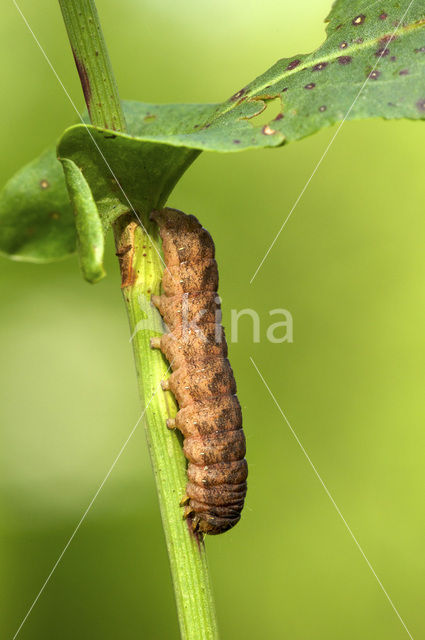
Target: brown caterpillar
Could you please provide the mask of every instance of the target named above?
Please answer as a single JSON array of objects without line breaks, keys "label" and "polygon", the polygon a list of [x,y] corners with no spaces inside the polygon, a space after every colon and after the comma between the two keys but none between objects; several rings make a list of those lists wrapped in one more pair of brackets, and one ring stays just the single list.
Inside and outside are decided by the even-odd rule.
[{"label": "brown caterpillar", "polygon": [[167,421],[167,427],[179,429],[184,437],[184,454],[188,460],[186,497],[180,503],[185,506],[184,517],[190,519],[194,532],[217,534],[227,531],[239,521],[247,489],[247,471],[245,439],[242,429],[242,416],[232,369],[227,358],[227,345],[221,323],[220,300],[217,295],[218,273],[213,240],[194,216],[168,208],[152,213],[151,217],[159,225],[166,267],[162,280],[163,296],[152,296],[152,303],[158,308],[169,331],[161,337],[151,339],[151,347],[160,349],[174,370],[169,379],[163,382],[163,388],[173,392],[180,407],[175,419]]}]

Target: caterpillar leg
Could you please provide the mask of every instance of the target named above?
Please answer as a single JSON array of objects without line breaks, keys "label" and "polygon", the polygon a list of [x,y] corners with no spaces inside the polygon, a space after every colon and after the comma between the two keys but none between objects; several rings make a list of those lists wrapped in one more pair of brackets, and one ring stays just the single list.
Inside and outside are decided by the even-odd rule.
[{"label": "caterpillar leg", "polygon": [[161,338],[159,337],[152,337],[150,340],[150,345],[151,349],[160,349],[161,345]]},{"label": "caterpillar leg", "polygon": [[162,380],[161,382],[161,386],[164,391],[167,390],[171,389],[170,388],[169,380],[168,379],[166,380]]},{"label": "caterpillar leg", "polygon": [[168,419],[167,418],[166,425],[168,429],[172,430],[176,429],[176,426],[175,419],[170,419],[172,418]]},{"label": "caterpillar leg", "polygon": [[179,504],[182,507],[188,505],[189,501],[190,501],[190,497],[186,495],[184,495]]},{"label": "caterpillar leg", "polygon": [[186,519],[194,513],[194,512],[193,508],[189,505],[187,505],[184,507],[183,518]]}]

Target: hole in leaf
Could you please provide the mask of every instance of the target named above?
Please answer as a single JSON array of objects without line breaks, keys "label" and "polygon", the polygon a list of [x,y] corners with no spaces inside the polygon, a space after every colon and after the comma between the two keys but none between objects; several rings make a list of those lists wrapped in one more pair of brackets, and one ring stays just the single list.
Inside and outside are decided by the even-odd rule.
[{"label": "hole in leaf", "polygon": [[263,99],[266,104],[265,109],[259,114],[249,119],[249,122],[255,126],[263,126],[269,123],[277,117],[282,110],[282,105],[281,101],[279,97],[267,100]]}]

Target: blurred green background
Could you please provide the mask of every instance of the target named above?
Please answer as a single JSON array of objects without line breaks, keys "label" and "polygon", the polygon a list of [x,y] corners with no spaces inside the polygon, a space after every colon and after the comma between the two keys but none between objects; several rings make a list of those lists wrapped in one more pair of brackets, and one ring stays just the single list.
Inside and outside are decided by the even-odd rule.
[{"label": "blurred green background", "polygon": [[[249,360],[252,355],[414,638],[425,637],[425,504],[424,312],[425,308],[423,123],[369,121],[346,123],[252,286],[248,281],[331,138],[332,129],[285,148],[230,155],[203,154],[179,184],[169,204],[198,216],[216,240],[225,324],[230,325],[230,309],[254,308],[261,315],[261,343],[253,344],[251,320],[240,320],[239,342],[229,346],[244,412],[250,470],[248,499],[241,523],[227,535],[206,540],[222,638],[314,640],[400,640],[408,636]],[[137,419],[140,408],[113,244],[109,244],[107,279],[92,287],[81,280],[76,258],[44,267],[1,260],[1,518],[1,637],[11,639]],[[98,5],[122,97],[154,102],[222,101],[281,57],[310,51],[321,43],[330,0],[212,0],[176,2],[169,0],[99,0]],[[178,638],[176,614],[156,496],[143,430],[139,427],[21,631],[21,640]],[[75,113],[11,1],[3,4],[0,31],[3,86],[0,114],[2,125],[1,184],[75,121]],[[57,5],[46,0],[21,0],[20,6],[78,107],[83,108],[82,96]],[[286,307],[294,318],[294,344],[269,344],[265,337],[270,308]]]}]

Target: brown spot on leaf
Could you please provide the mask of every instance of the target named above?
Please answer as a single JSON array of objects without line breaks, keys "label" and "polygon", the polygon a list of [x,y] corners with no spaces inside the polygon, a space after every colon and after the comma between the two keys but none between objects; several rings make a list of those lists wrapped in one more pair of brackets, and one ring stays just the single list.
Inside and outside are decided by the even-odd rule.
[{"label": "brown spot on leaf", "polygon": [[360,14],[353,19],[352,22],[353,25],[356,26],[362,25],[365,21],[366,20],[366,16],[364,14]]},{"label": "brown spot on leaf", "polygon": [[327,110],[327,106],[325,105],[321,105],[319,108],[319,112],[323,112]]},{"label": "brown spot on leaf", "polygon": [[360,37],[356,39],[355,38],[354,43],[358,44],[362,44],[364,41],[364,39]]},{"label": "brown spot on leaf", "polygon": [[328,64],[327,62],[321,62],[319,63],[318,63],[314,66],[313,66],[312,70],[313,72],[320,71],[329,65]]},{"label": "brown spot on leaf", "polygon": [[417,107],[419,111],[425,113],[425,99],[421,99],[416,103],[416,107]]},{"label": "brown spot on leaf", "polygon": [[369,74],[369,76],[368,77],[373,80],[377,80],[381,74],[381,72],[377,70],[372,70]]},{"label": "brown spot on leaf", "polygon": [[283,87],[285,88],[281,89],[281,93],[285,92],[289,89],[287,87]]},{"label": "brown spot on leaf", "polygon": [[291,70],[297,67],[301,62],[300,60],[296,59],[289,63],[286,68],[287,70]]},{"label": "brown spot on leaf", "polygon": [[315,83],[309,83],[303,87],[306,88],[304,89],[310,90],[314,88],[316,86]]},{"label": "brown spot on leaf", "polygon": [[390,59],[393,63],[394,62],[397,60],[396,56],[391,56]]},{"label": "brown spot on leaf", "polygon": [[274,119],[274,121],[278,121],[282,119],[283,119],[284,116],[283,113],[279,113]]},{"label": "brown spot on leaf", "polygon": [[399,75],[402,76],[410,75],[409,74],[409,70],[407,69],[403,69],[399,71]]},{"label": "brown spot on leaf", "polygon": [[379,42],[383,45],[385,45],[390,42],[396,39],[398,37],[394,34],[387,34],[380,38]]},{"label": "brown spot on leaf", "polygon": [[375,53],[375,56],[379,58],[387,56],[390,53],[388,48],[384,47],[381,47],[383,48],[379,48]]},{"label": "brown spot on leaf", "polygon": [[232,141],[234,142],[232,143],[236,144],[240,144],[240,140],[236,139]]},{"label": "brown spot on leaf", "polygon": [[380,14],[379,17],[380,20],[386,20],[388,16],[388,14],[384,12]]},{"label": "brown spot on leaf", "polygon": [[344,49],[348,47],[348,43],[344,41],[345,42],[341,42],[339,46],[340,49]]},{"label": "brown spot on leaf", "polygon": [[49,188],[50,186],[49,182],[45,179],[44,179],[40,181],[40,188],[44,190]]},{"label": "brown spot on leaf", "polygon": [[339,64],[343,65],[350,64],[352,61],[352,57],[350,56],[339,56],[338,59]]},{"label": "brown spot on leaf", "polygon": [[343,24],[341,23],[337,25],[335,29],[336,30],[338,30],[342,28],[343,26]]},{"label": "brown spot on leaf", "polygon": [[420,48],[417,48],[413,51],[416,53],[425,52],[425,46],[424,46]]},{"label": "brown spot on leaf", "polygon": [[234,102],[235,101],[239,100],[245,93],[246,92],[246,88],[244,88],[236,92],[232,97],[231,95],[230,101]]}]

